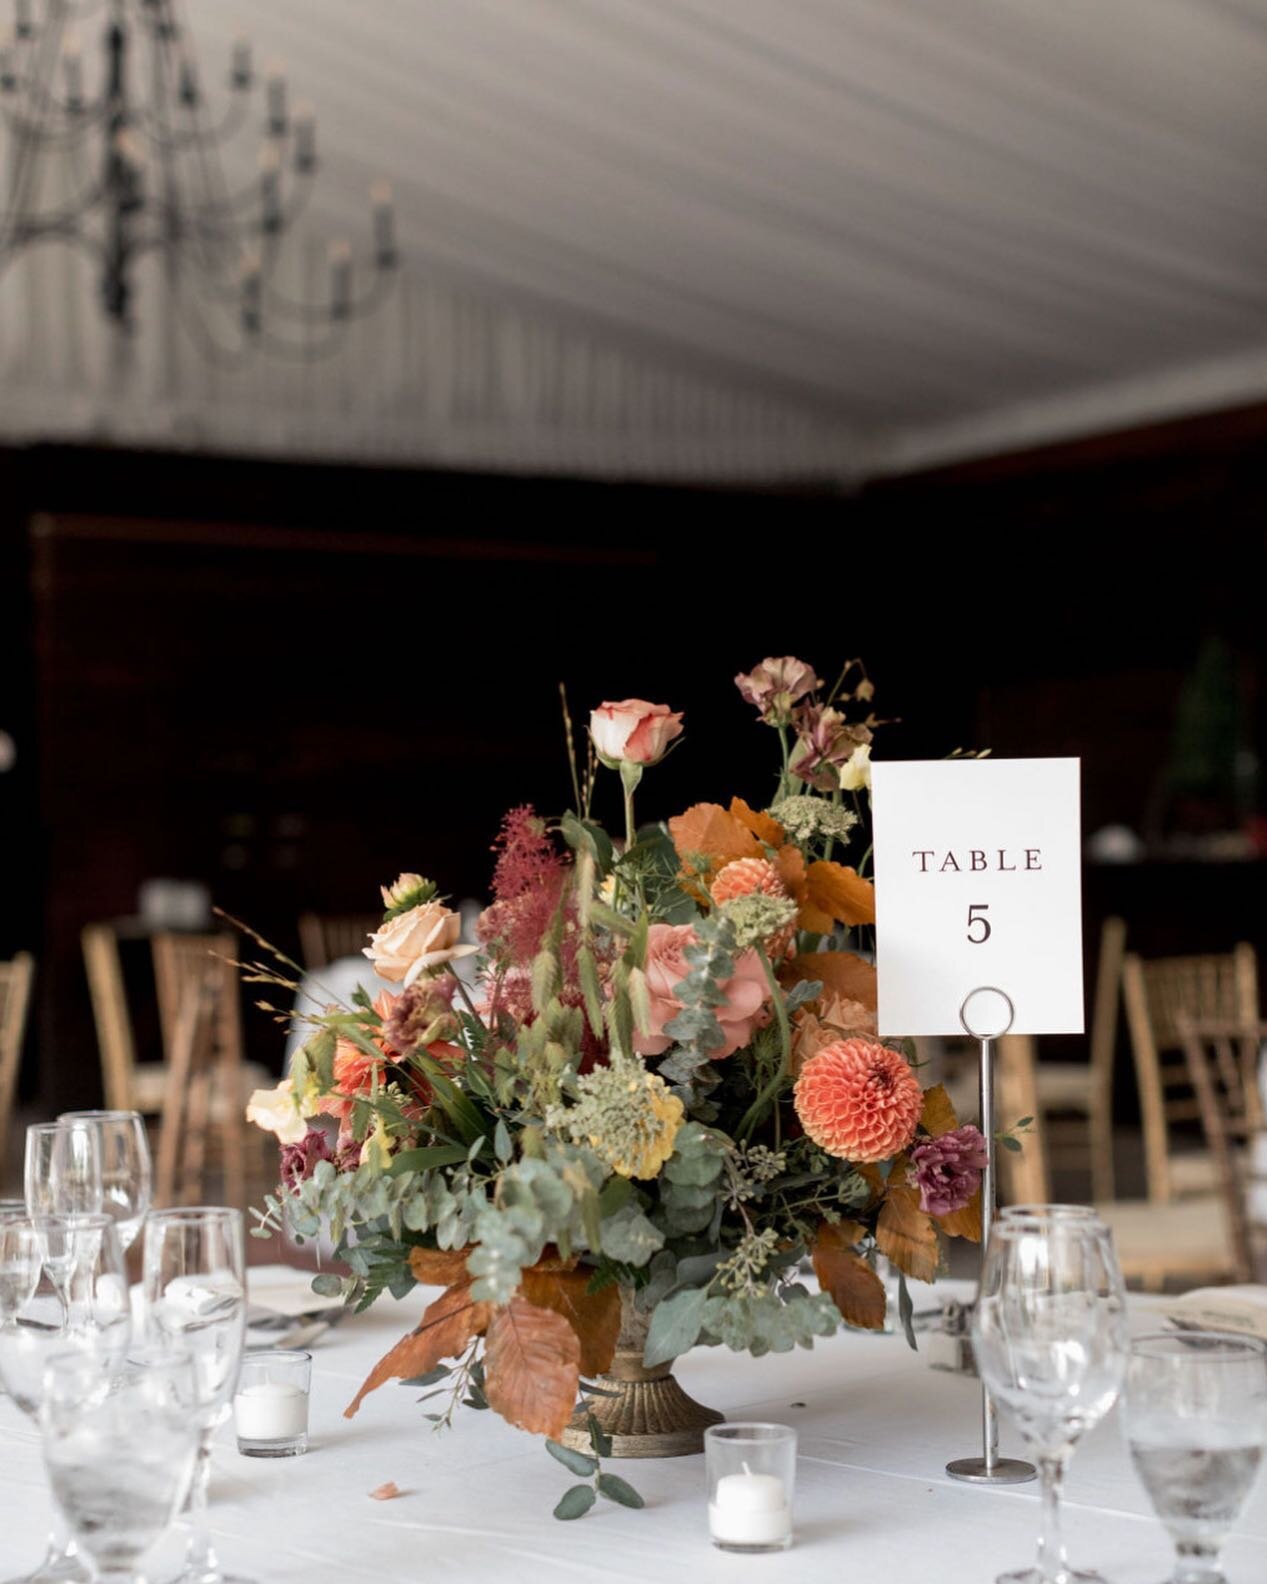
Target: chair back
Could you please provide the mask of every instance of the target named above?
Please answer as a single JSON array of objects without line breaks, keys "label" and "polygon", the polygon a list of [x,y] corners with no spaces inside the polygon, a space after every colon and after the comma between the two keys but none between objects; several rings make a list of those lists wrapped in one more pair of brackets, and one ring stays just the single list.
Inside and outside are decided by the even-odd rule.
[{"label": "chair back", "polygon": [[381,928],[383,915],[358,914],[342,915],[325,915],[314,912],[301,913],[298,924],[304,966],[310,970],[321,968],[342,957],[360,955],[366,945],[369,934]]},{"label": "chair back", "polygon": [[11,961],[0,963],[0,1185],[5,1181],[9,1137],[34,970],[34,959],[30,953],[19,952]]},{"label": "chair back", "polygon": [[1256,956],[1251,946],[1241,942],[1230,953],[1145,960],[1133,953],[1125,954],[1122,971],[1123,991],[1139,1090],[1144,1136],[1148,1197],[1156,1203],[1167,1203],[1173,1196],[1170,1150],[1170,1124],[1202,1119],[1180,1033],[1180,1017],[1198,1022],[1251,1023],[1259,1017]]},{"label": "chair back", "polygon": [[1258,1074],[1259,1060],[1267,1034],[1267,1022],[1189,1018],[1181,1009],[1175,1017],[1207,1144],[1213,1157],[1225,1208],[1235,1264],[1234,1280],[1250,1283],[1261,1275],[1263,1237],[1267,1230],[1251,1213],[1251,1194],[1267,1186],[1267,1173],[1259,1164],[1258,1141],[1267,1142],[1267,1131]]},{"label": "chair back", "polygon": [[139,1109],[135,1094],[136,1056],[134,1034],[127,1000],[116,932],[109,924],[90,924],[82,930],[81,940],[101,1060],[105,1107],[115,1110]]},{"label": "chair back", "polygon": [[1006,1035],[997,1041],[995,1122],[1001,1132],[1026,1117],[1033,1119],[1019,1140],[1022,1146],[1020,1152],[1000,1147],[997,1152],[1000,1181],[1000,1199],[1010,1203],[1047,1203],[1051,1200],[1050,1177],[1042,1118],[1039,1110],[1036,1068],[1036,1042],[1032,1035]]}]

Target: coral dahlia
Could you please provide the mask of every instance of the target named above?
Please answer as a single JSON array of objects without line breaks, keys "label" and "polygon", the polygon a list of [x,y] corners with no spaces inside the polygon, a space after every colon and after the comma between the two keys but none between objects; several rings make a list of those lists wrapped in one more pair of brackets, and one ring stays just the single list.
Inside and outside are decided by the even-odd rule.
[{"label": "coral dahlia", "polygon": [[[711,885],[712,900],[717,907],[743,896],[759,894],[782,900],[790,897],[791,893],[775,865],[767,859],[751,857],[737,859],[725,864],[717,874]],[[796,925],[794,920],[766,941],[766,952],[773,963],[778,963],[790,953],[794,942]]]},{"label": "coral dahlia", "polygon": [[848,1038],[825,1046],[805,1063],[794,1089],[794,1106],[808,1136],[828,1154],[862,1164],[890,1159],[912,1142],[920,1119],[923,1097],[917,1077],[905,1059],[898,1053],[869,1038]]}]

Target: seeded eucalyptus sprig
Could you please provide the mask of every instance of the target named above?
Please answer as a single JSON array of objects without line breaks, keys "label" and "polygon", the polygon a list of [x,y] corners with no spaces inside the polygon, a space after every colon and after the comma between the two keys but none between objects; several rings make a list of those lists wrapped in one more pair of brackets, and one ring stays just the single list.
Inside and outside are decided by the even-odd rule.
[{"label": "seeded eucalyptus sprig", "polygon": [[575,1485],[569,1488],[554,1508],[553,1516],[563,1521],[583,1517],[595,1504],[600,1495],[625,1507],[640,1509],[645,1505],[644,1499],[628,1482],[617,1476],[602,1471],[601,1459],[612,1455],[612,1438],[603,1432],[592,1412],[586,1415],[593,1453],[579,1452],[552,1440],[546,1440],[546,1450],[571,1473],[592,1478],[592,1483]]}]

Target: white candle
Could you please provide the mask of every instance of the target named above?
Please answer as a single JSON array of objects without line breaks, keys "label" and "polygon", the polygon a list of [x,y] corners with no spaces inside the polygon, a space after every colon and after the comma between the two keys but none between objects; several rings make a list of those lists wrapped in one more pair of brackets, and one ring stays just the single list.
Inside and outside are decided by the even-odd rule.
[{"label": "white candle", "polygon": [[299,1386],[277,1382],[262,1382],[244,1387],[234,1398],[234,1413],[236,1433],[241,1439],[253,1441],[289,1440],[306,1434],[308,1425],[308,1396]]},{"label": "white candle", "polygon": [[787,1504],[783,1483],[777,1476],[752,1473],[745,1462],[743,1473],[728,1475],[718,1480],[712,1501],[709,1506],[710,1531],[714,1539],[733,1545],[778,1545],[790,1538],[792,1529],[790,1509]]}]

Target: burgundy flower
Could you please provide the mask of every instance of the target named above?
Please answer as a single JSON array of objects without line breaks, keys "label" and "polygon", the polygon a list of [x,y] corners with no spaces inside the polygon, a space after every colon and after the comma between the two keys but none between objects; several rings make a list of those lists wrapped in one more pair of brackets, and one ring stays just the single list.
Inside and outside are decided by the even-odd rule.
[{"label": "burgundy flower", "polygon": [[840,767],[849,761],[856,748],[871,741],[872,733],[866,725],[849,723],[836,708],[811,703],[796,710],[794,719],[798,740],[790,761],[791,772],[820,791],[832,791],[840,786]]},{"label": "burgundy flower", "polygon": [[434,982],[419,980],[395,997],[383,1022],[382,1033],[388,1045],[403,1058],[412,1054],[419,1045],[454,1040],[459,1025],[451,1010],[451,995],[447,998],[437,992]]},{"label": "burgundy flower", "polygon": [[911,1148],[907,1184],[919,1189],[921,1210],[940,1217],[966,1208],[980,1187],[982,1172],[987,1162],[986,1140],[977,1127],[966,1125],[935,1138],[921,1141]]},{"label": "burgundy flower", "polygon": [[282,1186],[292,1190],[301,1182],[309,1178],[319,1161],[333,1159],[326,1134],[318,1129],[309,1129],[302,1142],[283,1146],[280,1161],[280,1171]]}]

